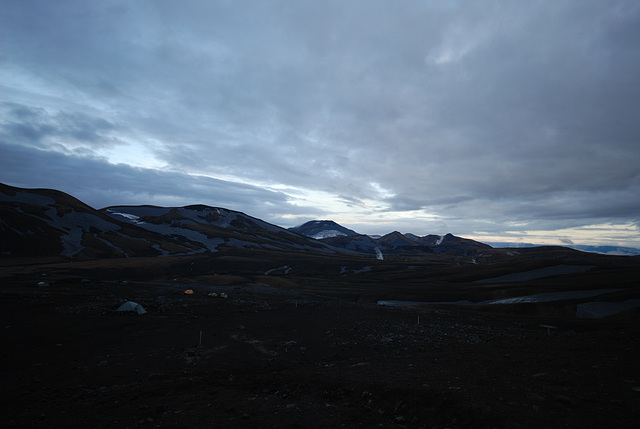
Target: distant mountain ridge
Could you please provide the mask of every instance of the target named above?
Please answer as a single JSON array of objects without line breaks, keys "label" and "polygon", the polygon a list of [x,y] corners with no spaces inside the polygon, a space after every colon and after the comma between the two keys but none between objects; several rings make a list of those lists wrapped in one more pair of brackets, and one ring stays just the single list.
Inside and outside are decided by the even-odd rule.
[{"label": "distant mountain ridge", "polygon": [[472,256],[490,246],[448,234],[444,236],[430,235],[422,237],[395,231],[382,237],[374,238],[356,232],[329,220],[312,221],[288,230],[240,212],[206,205],[192,205],[183,207],[133,206],[112,206],[97,210],[61,191],[46,189],[23,189],[0,184],[0,254],[5,257],[46,256],[81,260],[101,258],[175,256],[217,251],[221,247],[246,248],[333,253],[346,252],[368,255],[381,259],[385,255],[406,255],[417,256],[427,253],[440,253]]},{"label": "distant mountain ridge", "polygon": [[[586,252],[620,256],[631,256],[640,255],[640,248],[617,246],[601,245],[603,246],[566,244],[563,246],[570,248]],[[496,242],[488,242],[488,244],[495,248],[518,248],[539,247],[539,244],[527,243]]]},{"label": "distant mountain ridge", "polygon": [[442,236],[433,234],[422,236],[409,233],[405,234],[395,231],[380,237],[373,237],[355,232],[332,221],[322,220],[313,220],[289,230],[297,232],[322,241],[333,246],[362,253],[374,254],[380,257],[386,254],[397,254],[445,253],[455,255],[471,256],[493,248],[489,245],[449,234]]}]

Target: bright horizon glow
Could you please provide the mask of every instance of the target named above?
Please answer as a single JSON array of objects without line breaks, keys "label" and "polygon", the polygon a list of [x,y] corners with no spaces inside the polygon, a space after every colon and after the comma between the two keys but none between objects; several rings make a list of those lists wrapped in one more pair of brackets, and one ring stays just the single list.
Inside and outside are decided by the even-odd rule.
[{"label": "bright horizon glow", "polygon": [[558,245],[562,246],[581,245],[595,245],[640,248],[640,233],[634,224],[609,224],[588,225],[572,228],[567,228],[555,230],[510,231],[508,235],[489,235],[471,234],[467,237],[482,242],[504,242],[516,244],[521,243],[529,243],[539,245]]}]

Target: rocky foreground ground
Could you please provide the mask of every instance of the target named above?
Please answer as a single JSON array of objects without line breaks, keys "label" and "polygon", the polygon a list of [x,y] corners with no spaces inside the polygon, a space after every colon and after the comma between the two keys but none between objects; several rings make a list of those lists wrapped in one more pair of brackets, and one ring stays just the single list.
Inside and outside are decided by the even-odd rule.
[{"label": "rocky foreground ground", "polygon": [[[36,427],[205,428],[218,427],[285,428],[383,427],[394,428],[556,428],[636,427],[640,418],[640,327],[630,321],[522,318],[469,312],[388,308],[263,287],[190,286],[195,294],[185,295],[186,286],[70,280],[45,285],[8,283],[1,286],[1,328],[2,414],[4,427]],[[144,315],[116,313],[118,306],[128,300],[138,302],[148,311]],[[550,330],[539,325],[557,326]]]}]

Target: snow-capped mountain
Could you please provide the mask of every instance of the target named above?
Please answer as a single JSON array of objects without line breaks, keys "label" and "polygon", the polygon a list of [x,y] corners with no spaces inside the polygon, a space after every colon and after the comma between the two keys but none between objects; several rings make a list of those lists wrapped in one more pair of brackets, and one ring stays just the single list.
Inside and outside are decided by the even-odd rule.
[{"label": "snow-capped mountain", "polygon": [[289,228],[289,230],[302,234],[315,239],[322,239],[343,236],[354,236],[359,234],[354,231],[344,227],[331,220],[314,220],[295,227]]}]

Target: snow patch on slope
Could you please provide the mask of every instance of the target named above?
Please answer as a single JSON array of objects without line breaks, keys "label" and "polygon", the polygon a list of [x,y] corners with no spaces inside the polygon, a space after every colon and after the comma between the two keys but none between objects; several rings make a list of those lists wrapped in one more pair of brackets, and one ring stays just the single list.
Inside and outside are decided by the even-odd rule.
[{"label": "snow patch on slope", "polygon": [[263,274],[268,276],[269,275],[276,271],[280,271],[280,270],[284,271],[284,274],[287,275],[291,270],[291,268],[286,265],[284,266],[275,268],[267,270],[267,271]]},{"label": "snow patch on slope", "polygon": [[117,212],[113,210],[107,208],[107,212],[112,215],[115,215],[123,217],[129,221],[135,224],[143,224],[146,222],[140,221],[139,222],[140,217],[133,214],[127,213]]},{"label": "snow patch on slope", "polygon": [[342,236],[346,236],[348,235],[344,233],[337,230],[324,230],[310,237],[317,239],[321,239],[335,237]]},{"label": "snow patch on slope", "polygon": [[64,247],[62,256],[71,257],[85,248],[81,243],[84,232],[88,232],[91,228],[95,228],[103,232],[120,230],[119,226],[89,213],[79,212],[73,209],[69,212],[59,217],[56,208],[51,207],[46,213],[50,219],[43,219],[52,227],[62,232],[61,240]]}]

